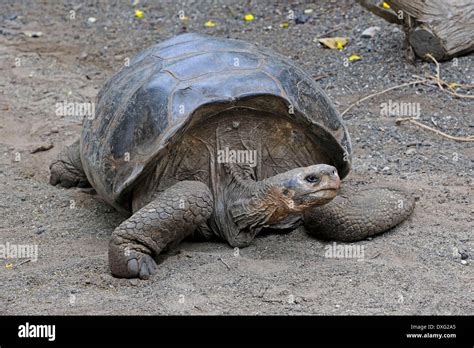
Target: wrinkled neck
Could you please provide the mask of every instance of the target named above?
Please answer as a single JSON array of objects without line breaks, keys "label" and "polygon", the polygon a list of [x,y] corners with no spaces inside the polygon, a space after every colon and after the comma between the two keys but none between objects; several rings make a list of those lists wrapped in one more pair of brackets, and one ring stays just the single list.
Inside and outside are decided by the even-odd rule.
[{"label": "wrinkled neck", "polygon": [[[276,183],[279,181],[274,179],[275,177],[260,181],[256,181],[250,178],[244,178],[238,173],[232,173],[232,183],[230,188],[229,197],[230,201],[233,202],[230,206],[230,210],[231,216],[235,224],[242,230],[259,230],[265,227],[271,227],[288,218],[292,211],[291,206],[291,202],[282,193],[283,189]],[[285,224],[285,229],[290,227]]]}]

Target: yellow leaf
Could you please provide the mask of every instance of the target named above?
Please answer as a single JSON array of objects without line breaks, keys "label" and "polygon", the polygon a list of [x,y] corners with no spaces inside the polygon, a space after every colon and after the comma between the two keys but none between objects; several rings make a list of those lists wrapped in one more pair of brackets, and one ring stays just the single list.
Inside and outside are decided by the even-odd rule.
[{"label": "yellow leaf", "polygon": [[385,2],[384,1],[382,6],[384,7],[382,8],[389,9],[391,8],[390,5]]},{"label": "yellow leaf", "polygon": [[13,268],[13,264],[9,263],[4,266],[7,268]]},{"label": "yellow leaf", "polygon": [[135,17],[138,18],[142,18],[144,14],[143,11],[137,9],[136,11],[135,9]]},{"label": "yellow leaf", "polygon": [[214,27],[216,25],[215,22],[214,22],[210,20],[208,21],[203,25],[206,27]]},{"label": "yellow leaf", "polygon": [[332,37],[330,38],[319,38],[318,41],[325,46],[331,49],[342,49],[347,43],[347,38],[343,37]]},{"label": "yellow leaf", "polygon": [[358,55],[354,54],[352,55],[347,59],[350,61],[358,60],[362,58]]},{"label": "yellow leaf", "polygon": [[285,22],[286,23],[282,23],[281,22],[280,27],[285,28],[289,26],[289,24]]},{"label": "yellow leaf", "polygon": [[456,83],[450,83],[449,86],[449,88],[454,89],[458,86],[460,85]]},{"label": "yellow leaf", "polygon": [[250,21],[254,20],[254,16],[250,13],[249,13],[245,15],[244,18],[246,21]]},{"label": "yellow leaf", "polygon": [[180,16],[180,18],[179,16],[180,20],[187,21],[185,20],[189,20],[189,17],[187,16]]}]

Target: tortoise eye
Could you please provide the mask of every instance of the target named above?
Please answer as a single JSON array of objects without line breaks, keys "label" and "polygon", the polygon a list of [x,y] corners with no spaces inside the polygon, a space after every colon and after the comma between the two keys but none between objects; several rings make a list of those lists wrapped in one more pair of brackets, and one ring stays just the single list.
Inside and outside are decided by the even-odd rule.
[{"label": "tortoise eye", "polygon": [[321,179],[317,176],[313,174],[311,174],[307,176],[306,175],[305,179],[307,182],[312,183],[318,183],[320,180]]}]

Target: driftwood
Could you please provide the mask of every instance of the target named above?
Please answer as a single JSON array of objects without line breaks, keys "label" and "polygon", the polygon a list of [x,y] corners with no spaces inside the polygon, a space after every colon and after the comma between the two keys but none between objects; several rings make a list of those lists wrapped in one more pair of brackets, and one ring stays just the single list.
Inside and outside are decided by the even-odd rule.
[{"label": "driftwood", "polygon": [[438,60],[445,60],[474,51],[474,0],[385,0],[390,5],[390,9],[383,8],[379,1],[369,0],[356,0],[360,4],[371,12],[391,22],[403,25],[409,46],[419,58],[427,59],[425,55],[430,54]]}]

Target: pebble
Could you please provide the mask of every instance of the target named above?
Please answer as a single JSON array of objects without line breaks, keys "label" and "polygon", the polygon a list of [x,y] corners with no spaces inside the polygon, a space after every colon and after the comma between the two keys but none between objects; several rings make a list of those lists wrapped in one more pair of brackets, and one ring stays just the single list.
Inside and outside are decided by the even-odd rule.
[{"label": "pebble", "polygon": [[370,27],[364,30],[361,35],[362,38],[373,38],[376,34],[381,28],[377,26],[372,26],[374,27]]},{"label": "pebble", "polygon": [[465,260],[461,260],[461,264],[466,265],[467,265],[467,261]]},{"label": "pebble", "polygon": [[464,260],[468,259],[469,257],[468,253],[464,252],[461,252],[461,259]]},{"label": "pebble", "polygon": [[33,148],[30,152],[32,154],[39,152],[44,151],[50,150],[54,145],[52,143],[48,143],[46,144],[42,144]]},{"label": "pebble", "polygon": [[130,282],[131,285],[134,286],[138,286],[139,282],[139,280],[137,279],[131,279]]},{"label": "pebble", "polygon": [[43,35],[43,33],[39,31],[25,31],[24,34],[29,37],[36,38],[37,38]]},{"label": "pebble", "polygon": [[46,232],[45,228],[41,227],[36,230],[36,234],[40,235],[41,234],[45,232]]},{"label": "pebble", "polygon": [[98,20],[94,17],[89,17],[88,20],[88,22],[92,24],[96,22]]},{"label": "pebble", "polygon": [[296,16],[295,21],[296,24],[302,24],[306,23],[309,19],[310,17],[308,15],[302,14],[300,14]]}]

